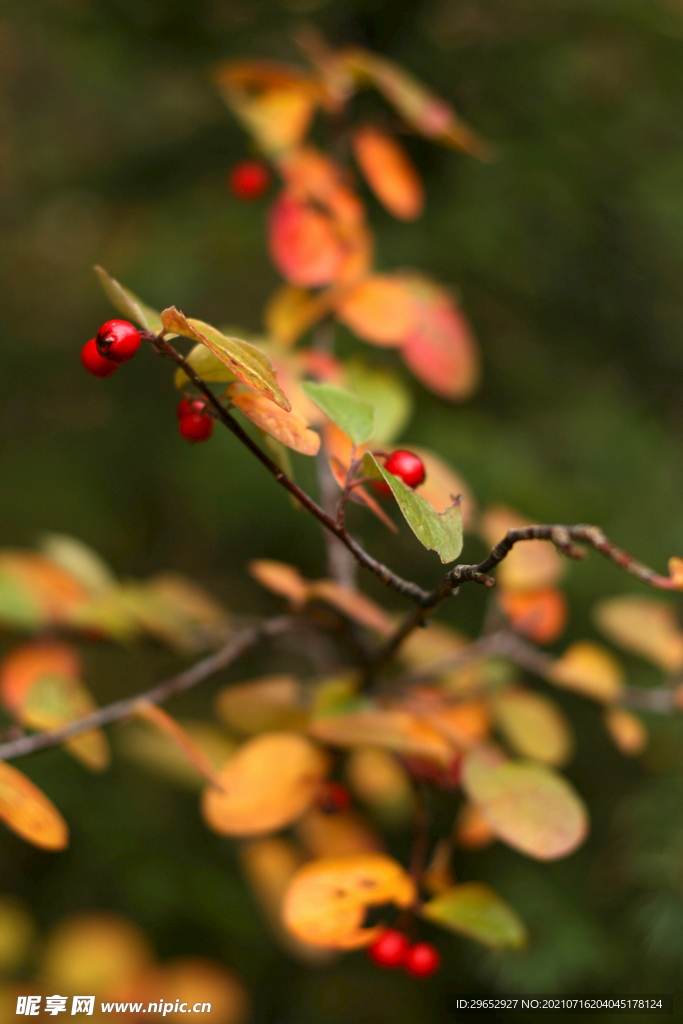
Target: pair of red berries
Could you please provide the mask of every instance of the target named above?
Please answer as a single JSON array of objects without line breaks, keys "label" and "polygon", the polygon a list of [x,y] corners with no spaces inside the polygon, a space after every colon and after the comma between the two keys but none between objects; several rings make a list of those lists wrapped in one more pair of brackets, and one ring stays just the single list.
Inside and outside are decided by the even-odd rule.
[{"label": "pair of red berries", "polygon": [[437,972],[441,964],[441,956],[434,946],[424,941],[411,945],[407,937],[400,931],[393,929],[385,929],[368,948],[368,953],[373,962],[382,967],[389,968],[397,968],[402,967],[406,972],[415,977],[428,977]]},{"label": "pair of red berries", "polygon": [[270,184],[270,174],[266,165],[259,161],[251,160],[245,160],[234,165],[228,176],[228,185],[234,196],[242,201],[251,201],[259,199],[267,190]]},{"label": "pair of red berries", "polygon": [[214,420],[207,412],[205,400],[199,399],[191,399],[185,398],[179,404],[176,410],[179,431],[182,437],[192,443],[201,442],[210,439],[214,428]]},{"label": "pair of red berries", "polygon": [[[426,474],[424,464],[418,456],[406,450],[397,450],[387,458],[384,465],[385,469],[401,479],[406,486],[414,489],[424,482]],[[391,489],[385,481],[375,481],[375,490],[379,495],[387,496],[391,495]]]},{"label": "pair of red berries", "polygon": [[102,325],[96,336],[86,343],[81,352],[81,359],[85,368],[91,375],[101,378],[109,377],[117,370],[119,365],[133,358],[140,346],[141,338],[139,331],[131,323],[120,320],[111,320]]}]

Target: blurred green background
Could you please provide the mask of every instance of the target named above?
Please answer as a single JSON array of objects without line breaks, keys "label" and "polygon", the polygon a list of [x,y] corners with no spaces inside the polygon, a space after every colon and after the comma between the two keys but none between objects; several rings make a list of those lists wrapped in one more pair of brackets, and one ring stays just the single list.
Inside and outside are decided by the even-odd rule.
[{"label": "blurred green background", "polygon": [[[430,0],[397,5],[377,0],[5,0],[0,5],[0,544],[27,547],[44,530],[71,532],[93,546],[124,576],[170,569],[188,571],[239,613],[274,613],[282,604],[263,593],[243,570],[247,557],[285,558],[315,576],[325,570],[322,537],[225,432],[192,449],[177,436],[170,369],[147,352],[106,383],[83,373],[78,350],[112,312],[90,270],[97,261],[157,308],[172,304],[204,320],[259,331],[263,304],[278,282],[263,246],[267,202],[240,204],[225,187],[229,166],[250,154],[248,141],[215,92],[210,69],[224,58],[251,54],[297,60],[291,32],[303,17],[313,19],[335,43],[359,42],[398,60],[445,96],[498,151],[490,165],[408,138],[407,144],[427,183],[427,212],[415,226],[397,223],[369,201],[380,267],[416,266],[457,287],[484,351],[484,385],[465,407],[449,406],[418,388],[418,408],[404,440],[433,446],[464,474],[481,503],[504,501],[538,521],[599,522],[616,542],[662,570],[670,554],[683,554],[683,289],[683,4],[678,0]],[[90,777],[58,751],[20,763],[47,790],[73,826],[72,848],[59,856],[39,853],[4,832],[0,838],[0,889],[21,895],[45,927],[67,912],[89,907],[116,908],[148,928],[161,952],[213,954],[243,975],[255,1001],[254,1021],[284,1024],[450,1022],[454,997],[462,991],[680,991],[683,962],[683,728],[677,719],[649,720],[654,742],[641,763],[623,762],[603,735],[597,711],[565,698],[581,740],[569,773],[591,805],[594,831],[585,847],[565,862],[540,866],[502,847],[460,857],[458,877],[490,879],[530,924],[534,941],[524,954],[493,955],[453,938],[437,936],[449,966],[428,985],[373,970],[360,953],[316,972],[291,963],[268,936],[240,879],[229,843],[206,832],[193,800],[120,761],[105,777]],[[86,650],[90,685],[101,701],[146,687],[180,662],[151,644],[128,651],[93,645]],[[570,639],[593,635],[589,607],[601,596],[644,589],[595,557],[569,571]],[[438,577],[438,563],[404,535],[396,542],[359,515],[353,523],[376,555],[427,585]],[[170,710],[195,713],[208,707],[216,684],[286,665],[287,653],[256,655]],[[447,611],[449,622],[474,631],[482,613],[482,596],[470,591]],[[630,680],[648,686],[657,677],[633,658]]]}]

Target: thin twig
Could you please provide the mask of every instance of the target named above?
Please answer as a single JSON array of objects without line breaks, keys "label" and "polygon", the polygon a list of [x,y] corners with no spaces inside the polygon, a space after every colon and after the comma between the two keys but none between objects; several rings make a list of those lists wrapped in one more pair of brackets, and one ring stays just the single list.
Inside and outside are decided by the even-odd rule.
[{"label": "thin twig", "polygon": [[249,436],[213,393],[207,383],[201,378],[187,361],[164,337],[145,332],[145,337],[152,342],[158,353],[172,359],[185,373],[206,398],[216,416],[266,468],[278,483],[286,489],[313,515],[347,547],[359,564],[379,577],[385,585],[421,604],[429,597],[429,593],[415,584],[400,577],[365,551],[348,532],[344,526],[339,524],[290,478],[277,465]]},{"label": "thin twig", "polygon": [[243,630],[235,635],[223,648],[175,676],[156,685],[147,691],[114,702],[53,731],[38,733],[0,744],[0,760],[7,760],[57,745],[82,733],[120,720],[129,716],[140,701],[158,704],[192,688],[214,673],[228,666],[246,651],[262,640],[293,628],[297,620],[290,616],[280,616]]}]

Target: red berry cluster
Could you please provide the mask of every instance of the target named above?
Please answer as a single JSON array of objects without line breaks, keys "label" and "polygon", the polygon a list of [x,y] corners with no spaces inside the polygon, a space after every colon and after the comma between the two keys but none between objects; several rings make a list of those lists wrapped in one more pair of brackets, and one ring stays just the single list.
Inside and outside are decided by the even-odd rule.
[{"label": "red berry cluster", "polygon": [[191,399],[185,398],[179,404],[176,410],[180,435],[191,443],[195,443],[207,440],[211,437],[214,427],[214,419],[207,413],[205,400],[199,399]]},{"label": "red berry cluster", "polygon": [[[401,479],[406,486],[414,489],[424,482],[426,474],[424,464],[418,456],[406,450],[397,450],[386,459],[384,468]],[[378,494],[385,496],[391,495],[391,490],[388,484],[383,481],[375,481],[375,489]]]},{"label": "red berry cluster", "polygon": [[427,977],[436,973],[441,965],[441,956],[434,946],[424,941],[411,945],[407,937],[400,931],[393,929],[384,929],[379,936],[368,948],[368,953],[373,962],[379,966],[387,968],[397,968],[401,967],[409,974],[415,977]]},{"label": "red berry cluster", "polygon": [[101,378],[109,377],[117,370],[119,365],[131,359],[140,347],[141,339],[140,333],[131,323],[120,320],[110,320],[101,326],[96,336],[86,343],[81,352],[81,359],[85,368],[91,375]]},{"label": "red berry cluster", "polygon": [[270,174],[266,165],[259,161],[253,160],[245,160],[236,164],[229,173],[228,182],[230,189],[236,198],[245,201],[251,201],[260,198],[267,190],[270,184]]}]

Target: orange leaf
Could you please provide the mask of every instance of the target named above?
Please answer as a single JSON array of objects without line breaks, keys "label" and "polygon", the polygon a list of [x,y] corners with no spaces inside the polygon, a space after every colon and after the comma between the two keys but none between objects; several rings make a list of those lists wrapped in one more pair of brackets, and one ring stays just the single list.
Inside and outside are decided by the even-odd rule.
[{"label": "orange leaf", "polygon": [[395,626],[392,620],[382,608],[364,594],[354,588],[342,585],[333,580],[324,579],[312,582],[309,587],[309,598],[317,598],[326,602],[336,608],[349,618],[358,623],[383,635],[388,635],[394,631]]},{"label": "orange leaf", "polygon": [[462,807],[457,818],[455,828],[455,837],[458,845],[465,849],[474,850],[486,848],[496,840],[496,836],[491,826],[488,822],[479,806],[473,803],[467,802]]},{"label": "orange leaf", "polygon": [[605,714],[605,725],[619,751],[626,756],[637,756],[648,746],[649,736],[646,728],[641,719],[622,708],[611,708]]},{"label": "orange leaf", "polygon": [[296,825],[296,836],[312,857],[340,856],[351,854],[376,852],[382,849],[382,842],[374,831],[359,815],[352,810],[339,811],[333,814],[328,814],[313,805]]},{"label": "orange leaf", "polygon": [[358,225],[363,221],[365,214],[363,203],[350,187],[343,171],[331,158],[308,146],[290,151],[279,160],[278,165],[290,195],[301,201],[324,207],[336,221],[351,225]]},{"label": "orange leaf", "polygon": [[277,831],[299,818],[315,798],[320,783],[328,771],[328,759],[318,747],[305,737],[292,732],[271,732],[252,738],[242,745],[219,774],[223,790],[209,788],[204,791],[202,799],[202,814],[209,827],[220,834],[236,836],[248,836]]},{"label": "orange leaf", "polygon": [[312,456],[318,453],[320,445],[320,436],[308,427],[307,423],[293,411],[285,412],[263,396],[250,391],[239,391],[232,385],[229,389],[230,399],[233,405],[258,427],[288,447],[305,455]]},{"label": "orange leaf", "polygon": [[563,633],[567,621],[568,611],[566,597],[561,590],[554,588],[543,588],[534,590],[499,590],[497,597],[498,604],[517,632],[521,633],[540,644],[550,643]]},{"label": "orange leaf", "polygon": [[480,742],[489,734],[491,723],[489,711],[486,702],[480,699],[461,701],[455,704],[446,705],[430,710],[427,702],[420,703],[419,694],[412,703],[412,706],[422,719],[439,732],[458,748],[467,749]]},{"label": "orange leaf", "polygon": [[151,702],[141,699],[134,704],[133,712],[136,716],[152,725],[164,734],[207,781],[220,789],[221,783],[218,774],[202,749],[184,728],[164,710]]},{"label": "orange leaf", "polygon": [[287,192],[283,192],[272,207],[269,219],[268,240],[270,255],[277,269],[288,282],[299,287],[314,287],[328,284],[341,276],[348,253],[338,232],[334,221],[328,214],[298,199]]},{"label": "orange leaf", "polygon": [[6,762],[0,761],[0,818],[8,827],[22,838],[39,847],[52,850],[60,850],[68,846],[69,837],[68,826],[55,806],[41,790],[21,772]]},{"label": "orange leaf", "polygon": [[277,342],[286,347],[293,345],[309,328],[327,313],[331,305],[329,292],[314,296],[309,291],[285,284],[272,295],[266,306],[264,320],[267,331]]},{"label": "orange leaf", "polygon": [[424,190],[422,181],[404,149],[395,138],[370,125],[357,129],[353,134],[352,140],[355,157],[372,191],[389,212],[399,219],[412,220],[419,216],[424,207]]},{"label": "orange leaf", "polygon": [[419,307],[413,295],[400,278],[387,275],[374,275],[363,280],[350,291],[344,293],[336,305],[336,316],[359,337],[380,346],[399,346],[415,329],[418,321]]},{"label": "orange leaf", "polygon": [[29,552],[2,550],[0,554],[0,573],[25,592],[36,608],[39,615],[49,622],[57,624],[68,624],[71,617],[88,598],[89,593],[82,583],[60,566],[42,555]]},{"label": "orange leaf", "polygon": [[[496,572],[500,586],[512,590],[531,590],[553,586],[565,571],[566,565],[550,541],[532,540],[518,542],[497,568]],[[496,506],[486,510],[481,519],[481,532],[484,539],[491,547],[503,539],[509,529],[517,529],[533,524],[516,512],[504,506]]]},{"label": "orange leaf", "polygon": [[453,746],[441,733],[414,714],[400,709],[387,709],[369,706],[361,709],[340,714],[326,714],[314,719],[309,728],[311,734],[326,743],[340,747],[375,746],[392,750],[404,754],[427,758],[440,764],[447,765],[452,761],[454,754]]},{"label": "orange leaf", "polygon": [[618,699],[623,688],[624,674],[620,665],[610,653],[599,645],[588,641],[574,643],[551,666],[547,676],[550,681],[562,687],[599,701],[610,703]]},{"label": "orange leaf", "polygon": [[[30,728],[42,731],[51,731],[88,714],[96,709],[96,704],[81,680],[82,668],[78,652],[68,645],[56,642],[36,642],[21,646],[9,654],[0,667],[0,700],[17,721]],[[92,730],[65,741],[64,747],[90,770],[103,770],[109,763],[109,746],[102,730]]]},{"label": "orange leaf", "polygon": [[601,602],[594,610],[594,617],[597,625],[610,640],[658,665],[666,672],[676,672],[683,668],[683,634],[673,605],[647,597],[626,595]]},{"label": "orange leaf", "polygon": [[308,583],[295,567],[275,560],[257,559],[249,562],[247,566],[249,573],[264,587],[282,596],[287,597],[296,607],[305,604],[308,599]]},{"label": "orange leaf", "polygon": [[477,344],[469,324],[463,314],[447,291],[425,278],[414,274],[404,277],[418,305],[418,319],[415,327],[401,347],[401,356],[406,364],[422,383],[440,397],[451,400],[463,400],[471,395],[479,380],[479,358]]},{"label": "orange leaf", "polygon": [[379,933],[379,927],[363,928],[367,907],[392,902],[403,908],[410,906],[416,895],[413,881],[395,860],[379,852],[315,860],[305,865],[296,872],[286,893],[283,908],[283,919],[287,928],[301,940],[323,946],[342,949],[353,949],[368,945]]},{"label": "orange leaf", "polygon": [[203,957],[186,956],[178,958],[154,967],[136,978],[126,992],[116,994],[128,1001],[139,1002],[147,1007],[154,1002],[160,1009],[146,1014],[143,1019],[151,1024],[162,1024],[165,1020],[166,1006],[186,1005],[189,1010],[196,1005],[208,1004],[211,1008],[207,1017],[216,1024],[245,1024],[251,1017],[248,995],[239,977],[219,963]]},{"label": "orange leaf", "polygon": [[300,142],[307,131],[320,98],[319,90],[314,80],[299,69],[281,64],[259,61],[243,61],[227,64],[218,70],[215,79],[226,102],[254,137],[259,147],[271,156],[275,156]]}]

